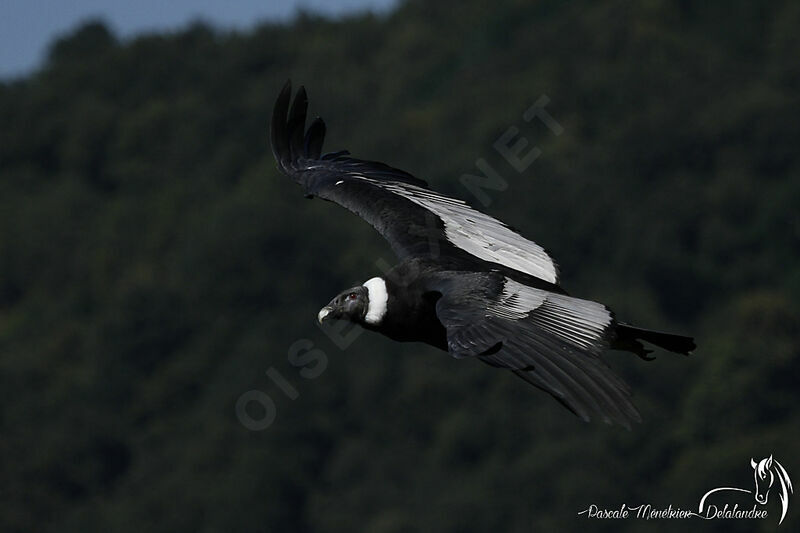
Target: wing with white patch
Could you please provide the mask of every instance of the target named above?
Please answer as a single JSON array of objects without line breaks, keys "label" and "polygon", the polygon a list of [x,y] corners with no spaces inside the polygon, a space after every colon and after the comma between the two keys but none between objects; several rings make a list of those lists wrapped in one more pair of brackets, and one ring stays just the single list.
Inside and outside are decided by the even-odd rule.
[{"label": "wing with white patch", "polygon": [[288,82],[276,101],[272,122],[272,148],[280,169],[304,187],[309,197],[316,196],[342,205],[368,222],[382,234],[401,258],[424,257],[451,267],[473,265],[477,262],[490,263],[531,276],[553,285],[558,285],[557,265],[542,247],[526,239],[496,219],[473,209],[464,202],[438,193],[427,188],[427,184],[405,172],[378,162],[365,161],[352,158],[345,152],[321,155],[325,131],[324,123],[318,118],[305,130],[307,103],[306,93],[301,87],[290,109],[291,88]]},{"label": "wing with white patch", "polygon": [[629,428],[631,421],[640,421],[640,415],[631,401],[629,388],[599,356],[607,346],[607,333],[614,323],[612,313],[601,304],[527,286],[495,273],[443,274],[435,288],[443,294],[437,305],[437,315],[446,329],[449,353],[458,358],[476,357],[493,366],[507,368],[528,382],[546,391],[585,421],[596,415],[608,423],[616,422]]}]

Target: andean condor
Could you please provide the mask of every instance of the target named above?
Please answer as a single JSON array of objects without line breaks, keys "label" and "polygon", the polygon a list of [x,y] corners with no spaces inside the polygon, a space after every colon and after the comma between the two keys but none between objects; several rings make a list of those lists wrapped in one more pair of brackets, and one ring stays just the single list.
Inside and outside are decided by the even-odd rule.
[{"label": "andean condor", "polygon": [[455,358],[474,357],[494,367],[505,368],[548,393],[586,422],[594,413],[607,423],[616,422],[629,428],[631,421],[642,421],[630,398],[630,389],[600,357],[606,348],[626,350],[648,358],[640,339],[674,352],[688,355],[695,347],[693,338],[643,329],[616,321],[612,312],[602,304],[569,296],[560,285],[556,264],[543,248],[523,237],[503,223],[469,207],[466,203],[430,190],[425,181],[382,163],[351,158],[347,150],[321,155],[326,125],[317,117],[306,130],[307,95],[301,86],[290,108],[291,84],[287,81],[275,103],[271,126],[272,149],[279,169],[305,188],[307,198],[319,197],[345,207],[372,225],[389,243],[402,262],[385,275],[373,277],[361,285],[344,290],[319,311],[318,320],[344,319],[399,341],[420,341],[449,352]]}]

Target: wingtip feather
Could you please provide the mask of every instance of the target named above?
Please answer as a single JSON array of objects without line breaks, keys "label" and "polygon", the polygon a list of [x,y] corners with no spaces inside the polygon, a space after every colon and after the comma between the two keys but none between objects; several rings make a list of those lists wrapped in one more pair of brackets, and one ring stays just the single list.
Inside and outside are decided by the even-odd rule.
[{"label": "wingtip feather", "polygon": [[289,140],[289,147],[292,159],[304,156],[303,149],[303,142],[305,131],[305,125],[308,103],[307,95],[304,87],[301,85],[296,94],[288,115],[288,125],[287,125]]},{"label": "wingtip feather", "polygon": [[326,131],[326,126],[324,122],[320,117],[316,117],[310,126],[306,134],[304,146],[305,155],[307,158],[320,159],[322,148]]},{"label": "wingtip feather", "polygon": [[274,156],[280,168],[284,168],[284,164],[289,155],[287,124],[287,117],[291,95],[291,81],[289,78],[282,88],[275,102],[271,122],[271,144]]},{"label": "wingtip feather", "polygon": [[272,150],[279,167],[283,172],[288,172],[293,162],[300,158],[320,159],[326,130],[325,122],[319,116],[313,121],[306,132],[305,126],[308,104],[308,97],[304,86],[300,85],[292,101],[292,84],[290,78],[283,86],[279,93],[274,105],[270,129]]}]

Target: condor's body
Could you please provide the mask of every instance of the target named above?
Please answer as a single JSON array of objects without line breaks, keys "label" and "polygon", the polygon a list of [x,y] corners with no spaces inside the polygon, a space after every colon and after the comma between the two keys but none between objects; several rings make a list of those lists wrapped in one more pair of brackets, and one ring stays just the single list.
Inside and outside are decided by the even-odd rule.
[{"label": "condor's body", "polygon": [[432,191],[423,180],[382,163],[355,159],[345,152],[321,155],[326,126],[319,117],[306,129],[307,97],[302,87],[290,108],[291,88],[288,82],[276,101],[272,122],[272,147],[280,170],[302,185],[308,198],[318,197],[342,205],[370,224],[385,237],[401,261],[394,269],[340,293],[317,315],[320,322],[337,319],[352,321],[396,341],[420,341],[439,348],[458,358],[473,357],[497,368],[505,368],[549,394],[584,420],[590,420],[592,412],[608,423],[615,422],[627,426],[641,417],[630,399],[630,389],[600,357],[606,348],[625,349],[647,359],[643,340],[675,352],[687,354],[694,349],[693,338],[647,330],[616,322],[612,312],[600,303],[573,297],[561,288],[557,265],[542,247],[526,239],[501,222],[468,206],[465,202]]}]

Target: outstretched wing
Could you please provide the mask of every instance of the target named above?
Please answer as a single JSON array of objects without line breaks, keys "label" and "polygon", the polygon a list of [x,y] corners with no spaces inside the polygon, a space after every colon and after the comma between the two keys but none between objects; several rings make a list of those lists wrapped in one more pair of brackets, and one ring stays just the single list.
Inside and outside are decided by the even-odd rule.
[{"label": "outstretched wing", "polygon": [[607,345],[607,333],[614,323],[612,313],[601,304],[523,285],[499,273],[473,273],[443,274],[432,287],[443,294],[437,303],[437,315],[447,331],[448,350],[455,358],[476,357],[493,366],[507,368],[528,382],[546,391],[581,418],[587,421],[595,414],[608,423],[616,422],[626,427],[641,418],[630,398],[630,389],[599,356]]},{"label": "outstretched wing", "polygon": [[307,102],[305,90],[301,87],[290,108],[291,86],[288,81],[276,101],[272,118],[271,133],[273,153],[280,169],[304,187],[309,198],[316,196],[339,204],[363,218],[388,240],[392,248],[400,258],[423,257],[451,265],[473,265],[477,261],[493,263],[539,279],[554,285],[558,284],[557,266],[542,247],[524,238],[501,222],[468,206],[465,202],[445,196],[429,189],[424,181],[382,163],[351,158],[347,151],[321,155],[325,131],[324,122],[318,117],[305,129]]}]

